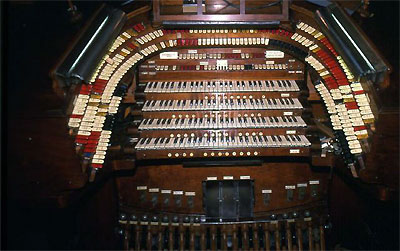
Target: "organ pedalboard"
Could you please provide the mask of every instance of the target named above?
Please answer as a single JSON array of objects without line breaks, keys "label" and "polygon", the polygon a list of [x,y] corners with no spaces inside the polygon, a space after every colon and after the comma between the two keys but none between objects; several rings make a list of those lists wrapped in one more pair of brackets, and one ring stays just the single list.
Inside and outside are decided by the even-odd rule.
[{"label": "organ pedalboard", "polygon": [[[338,159],[346,164],[355,176],[359,167],[363,165],[363,154],[368,151],[368,139],[374,124],[373,103],[366,87],[354,74],[314,21],[312,17],[296,18],[290,26],[284,22],[273,28],[245,28],[218,26],[179,28],[153,22],[141,16],[139,12],[130,16],[106,52],[96,52],[102,57],[85,83],[74,85],[69,120],[70,134],[74,136],[77,151],[82,157],[83,166],[92,176],[106,167],[119,172],[115,179],[118,191],[119,213],[117,232],[125,249],[191,250],[218,249],[251,249],[280,250],[326,249],[325,234],[328,228],[327,199],[330,169]],[[204,3],[196,5],[194,1],[184,1],[185,12],[192,12],[198,7],[206,11]]]}]

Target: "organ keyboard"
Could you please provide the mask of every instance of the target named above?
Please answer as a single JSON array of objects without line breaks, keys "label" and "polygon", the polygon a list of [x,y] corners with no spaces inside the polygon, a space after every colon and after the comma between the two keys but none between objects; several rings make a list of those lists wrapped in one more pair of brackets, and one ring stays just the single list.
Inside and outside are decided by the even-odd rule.
[{"label": "organ keyboard", "polygon": [[161,130],[182,129],[216,129],[239,128],[275,128],[306,127],[304,120],[299,116],[283,116],[281,117],[233,117],[228,118],[228,117],[216,119],[217,118],[193,118],[171,119],[144,119],[139,126],[139,130],[146,130],[157,129]]},{"label": "organ keyboard", "polygon": [[299,109],[303,108],[301,104],[297,98],[291,99],[284,98],[280,99],[230,99],[226,99],[212,100],[158,100],[146,101],[142,110],[143,112],[160,111],[206,111],[213,110],[211,111],[234,110],[268,110],[295,109]]},{"label": "organ keyboard", "polygon": [[[295,19],[274,25],[254,28],[248,23],[239,29],[235,24],[203,23],[184,23],[202,18],[199,1],[197,15],[184,17],[183,23],[163,22],[165,17],[151,21],[139,16],[130,20],[95,69],[89,84],[77,87],[70,120],[71,134],[76,135],[77,151],[93,174],[109,164],[115,169],[135,169],[134,173],[116,177],[120,209],[120,233],[123,237],[124,248],[145,249],[325,249],[324,225],[327,220],[326,207],[329,173],[325,167],[334,167],[334,154],[341,155],[345,163],[355,175],[357,165],[364,165],[362,160],[369,148],[368,138],[374,129],[375,118],[367,89],[350,71],[346,64],[309,15],[296,11]],[[159,1],[154,1],[154,16],[160,18]],[[255,17],[250,14],[245,18],[241,1],[240,14],[245,20]]]},{"label": "organ keyboard", "polygon": [[144,93],[171,93],[188,92],[190,93],[195,92],[208,93],[212,92],[223,93],[230,92],[228,93],[237,92],[286,92],[290,91],[292,92],[299,91],[299,88],[294,80],[276,80],[266,81],[262,80],[248,81],[236,81],[234,80],[230,81],[226,80],[227,81],[199,81],[191,82],[193,81],[181,82],[152,82],[147,84]]}]

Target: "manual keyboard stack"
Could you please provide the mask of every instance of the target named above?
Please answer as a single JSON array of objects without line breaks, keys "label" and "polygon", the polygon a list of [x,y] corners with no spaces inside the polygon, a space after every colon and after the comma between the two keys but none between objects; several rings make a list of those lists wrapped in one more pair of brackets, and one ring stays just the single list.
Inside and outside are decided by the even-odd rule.
[{"label": "manual keyboard stack", "polygon": [[311,144],[305,134],[308,126],[302,116],[304,108],[301,102],[300,89],[296,80],[279,79],[273,80],[193,80],[171,81],[166,80],[141,82],[136,91],[140,93],[144,99],[141,110],[142,120],[138,128],[140,137],[135,147],[138,159],[200,158],[225,157],[308,156]]}]

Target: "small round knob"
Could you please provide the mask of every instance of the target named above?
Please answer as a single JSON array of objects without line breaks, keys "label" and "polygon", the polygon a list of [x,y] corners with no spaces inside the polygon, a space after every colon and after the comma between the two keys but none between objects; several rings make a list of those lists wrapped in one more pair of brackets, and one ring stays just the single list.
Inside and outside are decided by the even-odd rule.
[{"label": "small round knob", "polygon": [[158,222],[158,216],[153,216],[151,220],[153,222]]},{"label": "small round knob", "polygon": [[141,218],[141,221],[148,221],[148,216],[147,215],[143,215]]},{"label": "small round knob", "polygon": [[174,216],[172,220],[174,223],[178,223],[179,221],[179,217],[178,216]]},{"label": "small round knob", "polygon": [[308,210],[304,212],[304,216],[306,217],[310,217],[310,215],[311,215],[309,211]]},{"label": "small round knob", "polygon": [[190,219],[187,215],[185,218],[184,216],[184,223],[190,223]]},{"label": "small round knob", "polygon": [[288,218],[288,214],[286,213],[285,213],[282,215],[283,219],[287,219]]},{"label": "small round knob", "polygon": [[293,218],[297,218],[298,217],[298,213],[297,212],[293,212],[292,215]]},{"label": "small round knob", "polygon": [[163,215],[162,222],[164,223],[168,223],[169,221],[169,217],[165,215],[164,217]]},{"label": "small round knob", "polygon": [[195,223],[200,223],[200,218],[199,217],[195,217],[194,220]]},{"label": "small round knob", "polygon": [[273,214],[269,217],[273,220],[276,220],[277,218],[278,217],[274,214]]},{"label": "small round knob", "polygon": [[131,221],[137,221],[137,216],[135,215],[131,215],[130,218]]},{"label": "small round knob", "polygon": [[127,215],[124,213],[120,213],[119,216],[119,220],[122,221],[126,221],[127,219]]}]

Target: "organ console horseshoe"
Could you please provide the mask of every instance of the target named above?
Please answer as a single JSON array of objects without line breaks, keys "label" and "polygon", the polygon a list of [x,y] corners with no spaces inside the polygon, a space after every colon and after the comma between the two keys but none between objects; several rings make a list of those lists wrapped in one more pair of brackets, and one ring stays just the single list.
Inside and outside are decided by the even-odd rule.
[{"label": "organ console horseshoe", "polygon": [[337,165],[345,166],[355,179],[360,179],[368,168],[364,162],[370,151],[376,122],[379,117],[379,99],[375,92],[375,86],[384,87],[390,68],[338,4],[308,9],[296,1],[253,1],[155,1],[151,4],[127,13],[121,10],[105,7],[100,10],[73,48],[53,73],[59,89],[67,95],[68,128],[83,167],[92,181],[105,169],[126,172],[115,177],[118,192],[119,210],[118,232],[124,249],[225,249],[251,249],[280,250],[327,249],[325,231],[329,222],[327,201],[330,175],[329,170]]}]

